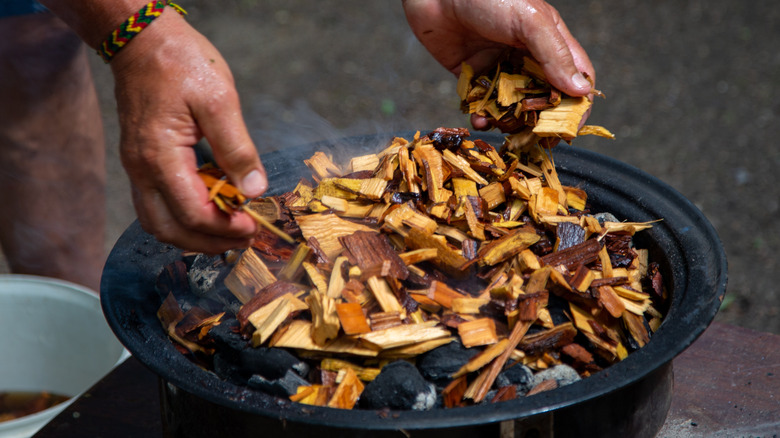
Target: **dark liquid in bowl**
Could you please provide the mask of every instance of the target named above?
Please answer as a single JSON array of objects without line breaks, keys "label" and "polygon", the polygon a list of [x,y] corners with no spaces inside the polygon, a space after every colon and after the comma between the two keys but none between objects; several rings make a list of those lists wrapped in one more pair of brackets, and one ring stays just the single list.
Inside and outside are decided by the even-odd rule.
[{"label": "dark liquid in bowl", "polygon": [[9,421],[47,409],[68,400],[69,396],[44,392],[8,391],[10,392],[0,392],[0,422]]}]

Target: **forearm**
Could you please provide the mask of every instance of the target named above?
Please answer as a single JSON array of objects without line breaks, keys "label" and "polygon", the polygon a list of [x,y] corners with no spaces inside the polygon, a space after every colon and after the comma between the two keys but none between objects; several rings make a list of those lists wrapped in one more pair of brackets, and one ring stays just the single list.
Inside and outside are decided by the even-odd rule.
[{"label": "forearm", "polygon": [[115,29],[132,15],[142,8],[150,0],[39,0],[50,10],[64,21],[92,48],[97,48],[111,33]]}]

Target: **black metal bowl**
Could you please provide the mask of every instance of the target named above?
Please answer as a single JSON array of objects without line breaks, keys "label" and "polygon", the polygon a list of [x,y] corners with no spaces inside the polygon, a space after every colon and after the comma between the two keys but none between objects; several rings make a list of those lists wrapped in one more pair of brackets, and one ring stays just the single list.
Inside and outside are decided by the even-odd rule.
[{"label": "black metal bowl", "polygon": [[[245,436],[249,435],[311,437],[338,436],[444,436],[524,436],[529,431],[544,436],[655,436],[668,412],[672,388],[672,359],[686,349],[711,323],[725,294],[728,267],[722,245],[712,225],[693,204],[665,183],[629,165],[583,149],[564,145],[554,148],[554,158],[562,183],[586,190],[594,211],[608,211],[624,221],[663,220],[635,237],[636,246],[650,249],[650,259],[659,263],[670,297],[664,322],[645,347],[629,355],[627,359],[581,381],[548,392],[501,403],[427,411],[393,411],[341,410],[300,405],[226,382],[190,362],[173,347],[155,316],[160,302],[153,285],[161,267],[181,257],[179,249],[159,243],[134,222],[119,239],[106,262],[101,285],[102,306],[109,324],[128,351],[160,377],[166,436]],[[291,189],[301,177],[310,174],[302,162],[316,150],[329,149],[336,155],[351,156],[372,152],[392,137],[388,135],[349,138],[276,151],[263,157],[274,195]],[[499,147],[504,138],[498,135],[482,134],[474,136]]]}]

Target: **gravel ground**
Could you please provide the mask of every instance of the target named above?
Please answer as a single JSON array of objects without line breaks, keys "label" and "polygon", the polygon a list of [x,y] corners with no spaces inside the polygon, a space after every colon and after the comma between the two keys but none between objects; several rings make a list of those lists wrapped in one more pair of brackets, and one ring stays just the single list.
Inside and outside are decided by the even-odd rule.
[{"label": "gravel ground", "polygon": [[[670,0],[647,2],[636,0],[554,0],[555,5],[574,34],[589,53],[597,71],[597,85],[609,98],[597,101],[589,122],[603,125],[618,135],[615,141],[596,138],[579,138],[574,145],[608,155],[644,170],[674,187],[699,207],[717,229],[729,258],[729,285],[726,299],[716,320],[780,334],[780,268],[777,255],[780,246],[778,170],[780,151],[773,142],[780,134],[776,119],[779,109],[780,57],[776,49],[780,40],[780,9],[770,2],[745,2],[729,0],[674,2]],[[468,126],[468,119],[459,112],[454,78],[432,59],[409,31],[399,2],[365,2],[354,0],[225,0],[218,3],[192,0],[183,5],[190,11],[189,20],[217,46],[232,67],[248,125],[261,153],[316,140],[403,130],[424,130],[442,126]],[[118,130],[112,93],[112,80],[108,69],[95,57],[94,70],[103,108],[109,148],[109,229],[105,245],[109,249],[134,217],[127,181],[117,157]]]}]

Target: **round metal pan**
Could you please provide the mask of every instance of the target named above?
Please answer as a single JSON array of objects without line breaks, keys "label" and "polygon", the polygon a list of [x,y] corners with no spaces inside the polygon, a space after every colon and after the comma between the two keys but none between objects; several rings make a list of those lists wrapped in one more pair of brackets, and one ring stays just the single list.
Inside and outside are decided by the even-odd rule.
[{"label": "round metal pan", "polygon": [[[673,188],[647,173],[608,157],[563,144],[552,151],[562,184],[585,189],[593,211],[607,211],[626,221],[662,220],[635,237],[636,246],[650,249],[650,259],[659,263],[670,298],[665,320],[648,344],[621,362],[576,383],[533,396],[500,403],[426,411],[393,411],[341,410],[300,405],[226,382],[188,361],[172,346],[155,315],[161,301],[154,289],[155,279],[163,266],[181,257],[180,250],[160,243],[133,223],[117,242],[106,263],[101,284],[102,305],[109,324],[125,347],[160,378],[167,436],[243,436],[263,431],[268,436],[322,437],[327,436],[447,436],[524,436],[528,430],[542,436],[655,436],[667,414],[672,392],[672,359],[688,347],[710,324],[724,296],[727,279],[727,264],[723,248],[714,228],[697,208]],[[374,152],[391,138],[392,134],[349,138],[291,148],[267,154],[262,158],[271,182],[271,195],[291,190],[299,179],[310,174],[302,161],[318,150],[327,150],[343,158]],[[497,147],[503,142],[502,135],[475,134]],[[401,133],[407,139],[414,133]]]}]

